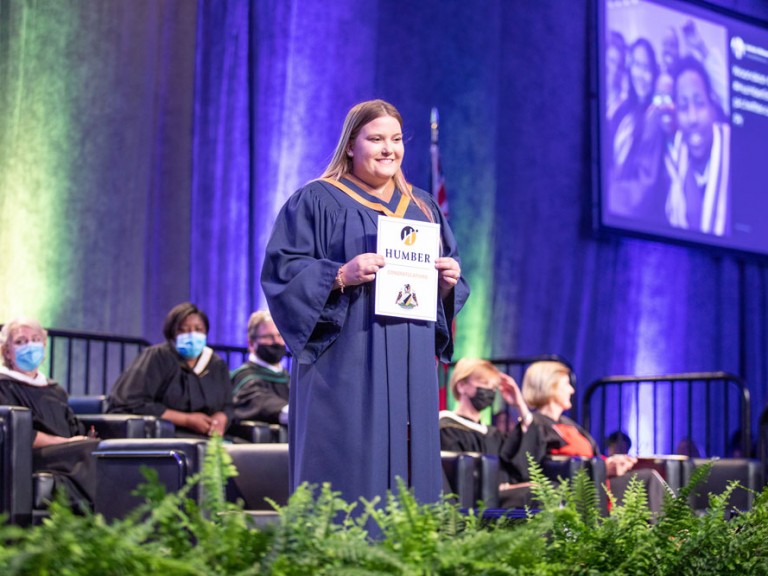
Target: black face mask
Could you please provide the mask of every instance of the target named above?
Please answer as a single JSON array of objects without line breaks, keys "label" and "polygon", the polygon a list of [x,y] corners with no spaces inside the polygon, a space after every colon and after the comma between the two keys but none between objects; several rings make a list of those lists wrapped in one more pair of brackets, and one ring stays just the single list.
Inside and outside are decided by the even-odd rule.
[{"label": "black face mask", "polygon": [[256,350],[256,354],[260,359],[269,364],[278,364],[282,358],[286,355],[286,346],[282,344],[268,344],[270,345],[258,344]]},{"label": "black face mask", "polygon": [[475,390],[475,394],[470,400],[471,404],[478,412],[492,405],[494,401],[496,392],[492,389],[476,387]]}]

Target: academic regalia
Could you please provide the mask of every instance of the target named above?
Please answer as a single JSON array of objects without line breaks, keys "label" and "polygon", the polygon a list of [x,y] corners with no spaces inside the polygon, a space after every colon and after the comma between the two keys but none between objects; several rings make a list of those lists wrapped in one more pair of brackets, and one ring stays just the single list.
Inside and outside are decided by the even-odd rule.
[{"label": "academic regalia", "polygon": [[525,482],[530,480],[528,468],[527,452],[539,463],[548,454],[568,454],[568,440],[557,431],[557,426],[563,426],[572,427],[576,434],[582,435],[586,442],[586,448],[583,453],[577,454],[571,451],[569,455],[576,455],[584,457],[592,457],[600,454],[597,445],[589,433],[574,421],[562,415],[557,422],[537,412],[533,412],[533,422],[524,433],[520,423],[507,434],[505,442],[501,450],[500,457],[509,464],[511,477],[517,482]]},{"label": "academic regalia", "polygon": [[[537,462],[541,462],[547,454],[589,458],[601,456],[598,445],[587,430],[566,416],[561,416],[557,422],[536,411],[533,415],[533,421],[525,433],[519,423],[508,435],[501,451],[500,458],[511,465],[510,471],[515,482],[530,481],[526,453],[530,453]],[[650,509],[655,513],[660,510],[669,488],[658,473],[651,469],[631,470],[621,476],[608,478],[607,484],[619,502],[623,502],[623,496],[631,479],[634,475],[645,484]]]},{"label": "academic regalia", "polygon": [[[327,481],[348,501],[385,495],[387,490],[396,489],[396,476],[411,484],[419,501],[435,501],[439,496],[442,483],[438,421],[438,387],[435,356],[448,362],[453,350],[451,324],[469,295],[469,287],[462,278],[444,302],[438,298],[437,322],[432,322],[374,315],[375,282],[332,290],[339,267],[359,254],[377,252],[377,218],[383,211],[369,206],[381,202],[344,178],[342,182],[358,196],[354,198],[328,182],[313,181],[293,195],[281,209],[267,247],[261,281],[274,321],[293,354],[289,422],[292,488],[306,481],[317,485]],[[455,240],[435,201],[425,192],[414,188],[414,194],[423,200],[441,227],[442,255],[459,259]],[[407,219],[428,221],[415,202],[406,203],[397,189],[386,209]]]},{"label": "academic regalia", "polygon": [[499,470],[498,481],[500,486],[499,495],[499,508],[522,508],[532,503],[530,491],[528,485],[510,485],[502,486],[517,477],[514,470],[510,473],[510,465],[500,456],[507,436],[497,428],[473,421],[458,415],[451,411],[440,411],[440,423],[441,450],[457,452],[474,452],[491,455],[497,457],[499,461]]},{"label": "academic regalia", "polygon": [[254,420],[272,423],[279,423],[279,418],[282,410],[288,404],[290,375],[286,370],[276,371],[249,360],[231,374],[234,393],[234,420]]},{"label": "academic regalia", "polygon": [[[467,419],[451,411],[440,411],[439,418],[441,450],[456,452],[474,452],[492,455],[498,457],[505,437],[497,428]],[[502,463],[500,467],[500,482],[507,481],[506,472]]]},{"label": "academic regalia", "polygon": [[439,424],[442,450],[460,452],[475,452],[498,455],[504,437],[497,428],[467,419],[451,411],[444,410],[439,413]]},{"label": "academic regalia", "polygon": [[[32,424],[34,431],[65,438],[86,434],[85,428],[69,406],[66,392],[55,381],[45,379],[40,373],[36,379],[31,379],[22,374],[2,367],[0,371],[0,404],[27,407],[32,412]],[[54,478],[54,490],[63,489],[67,494],[71,505],[76,508],[81,506],[92,507],[96,489],[97,479],[95,471],[95,462],[91,455],[98,444],[98,440],[82,440],[42,447],[33,449],[33,471],[38,472],[50,472]]]},{"label": "academic regalia", "polygon": [[[223,359],[206,347],[193,370],[170,343],[166,342],[145,349],[119,377],[109,395],[108,412],[150,415],[160,417],[167,408],[187,413],[200,412],[211,415],[217,412],[225,413],[230,423],[233,417],[232,398],[232,387],[227,366]],[[179,435],[188,435],[182,428]]]}]

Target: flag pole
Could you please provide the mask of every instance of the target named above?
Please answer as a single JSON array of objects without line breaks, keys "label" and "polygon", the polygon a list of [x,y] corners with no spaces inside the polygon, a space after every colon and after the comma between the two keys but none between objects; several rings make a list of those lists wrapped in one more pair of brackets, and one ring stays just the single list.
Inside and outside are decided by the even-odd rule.
[{"label": "flag pole", "polygon": [[437,107],[432,107],[430,116],[431,134],[431,141],[432,145],[438,145],[439,127],[439,115]]},{"label": "flag pole", "polygon": [[429,187],[430,193],[434,196],[436,184],[435,179],[435,166],[434,168],[435,159],[438,153],[439,114],[437,107],[432,107],[430,114],[430,125],[431,133],[430,156]]}]

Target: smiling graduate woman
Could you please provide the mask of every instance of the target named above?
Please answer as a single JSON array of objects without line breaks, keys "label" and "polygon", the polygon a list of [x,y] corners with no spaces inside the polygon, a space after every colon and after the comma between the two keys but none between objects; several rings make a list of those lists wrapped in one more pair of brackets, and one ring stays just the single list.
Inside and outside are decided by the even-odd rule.
[{"label": "smiling graduate woman", "polygon": [[[453,350],[451,323],[470,293],[461,272],[457,246],[450,228],[430,194],[408,185],[401,169],[404,152],[402,117],[392,105],[379,99],[355,105],[348,113],[332,160],[320,179],[312,181],[291,196],[278,214],[267,248],[261,281],[273,318],[293,355],[289,420],[292,489],[306,481],[316,485],[327,481],[348,501],[385,495],[387,490],[396,489],[398,476],[410,486],[420,502],[437,500],[442,486],[440,459],[436,357],[447,362]],[[376,251],[378,215],[382,215],[439,223],[441,234],[441,254],[434,264],[439,276],[436,322],[374,315],[375,276],[386,262]]]}]

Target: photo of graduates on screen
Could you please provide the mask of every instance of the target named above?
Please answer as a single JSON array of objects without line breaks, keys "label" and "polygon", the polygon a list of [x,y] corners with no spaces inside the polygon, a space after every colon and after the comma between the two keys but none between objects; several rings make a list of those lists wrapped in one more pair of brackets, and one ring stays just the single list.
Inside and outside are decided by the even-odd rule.
[{"label": "photo of graduates on screen", "polygon": [[605,33],[603,110],[605,115],[603,159],[607,188],[607,210],[612,215],[640,221],[655,227],[662,226],[725,237],[731,233],[730,162],[730,143],[731,135],[727,61],[727,32],[724,27],[650,3],[636,3],[629,8],[608,10]]}]

